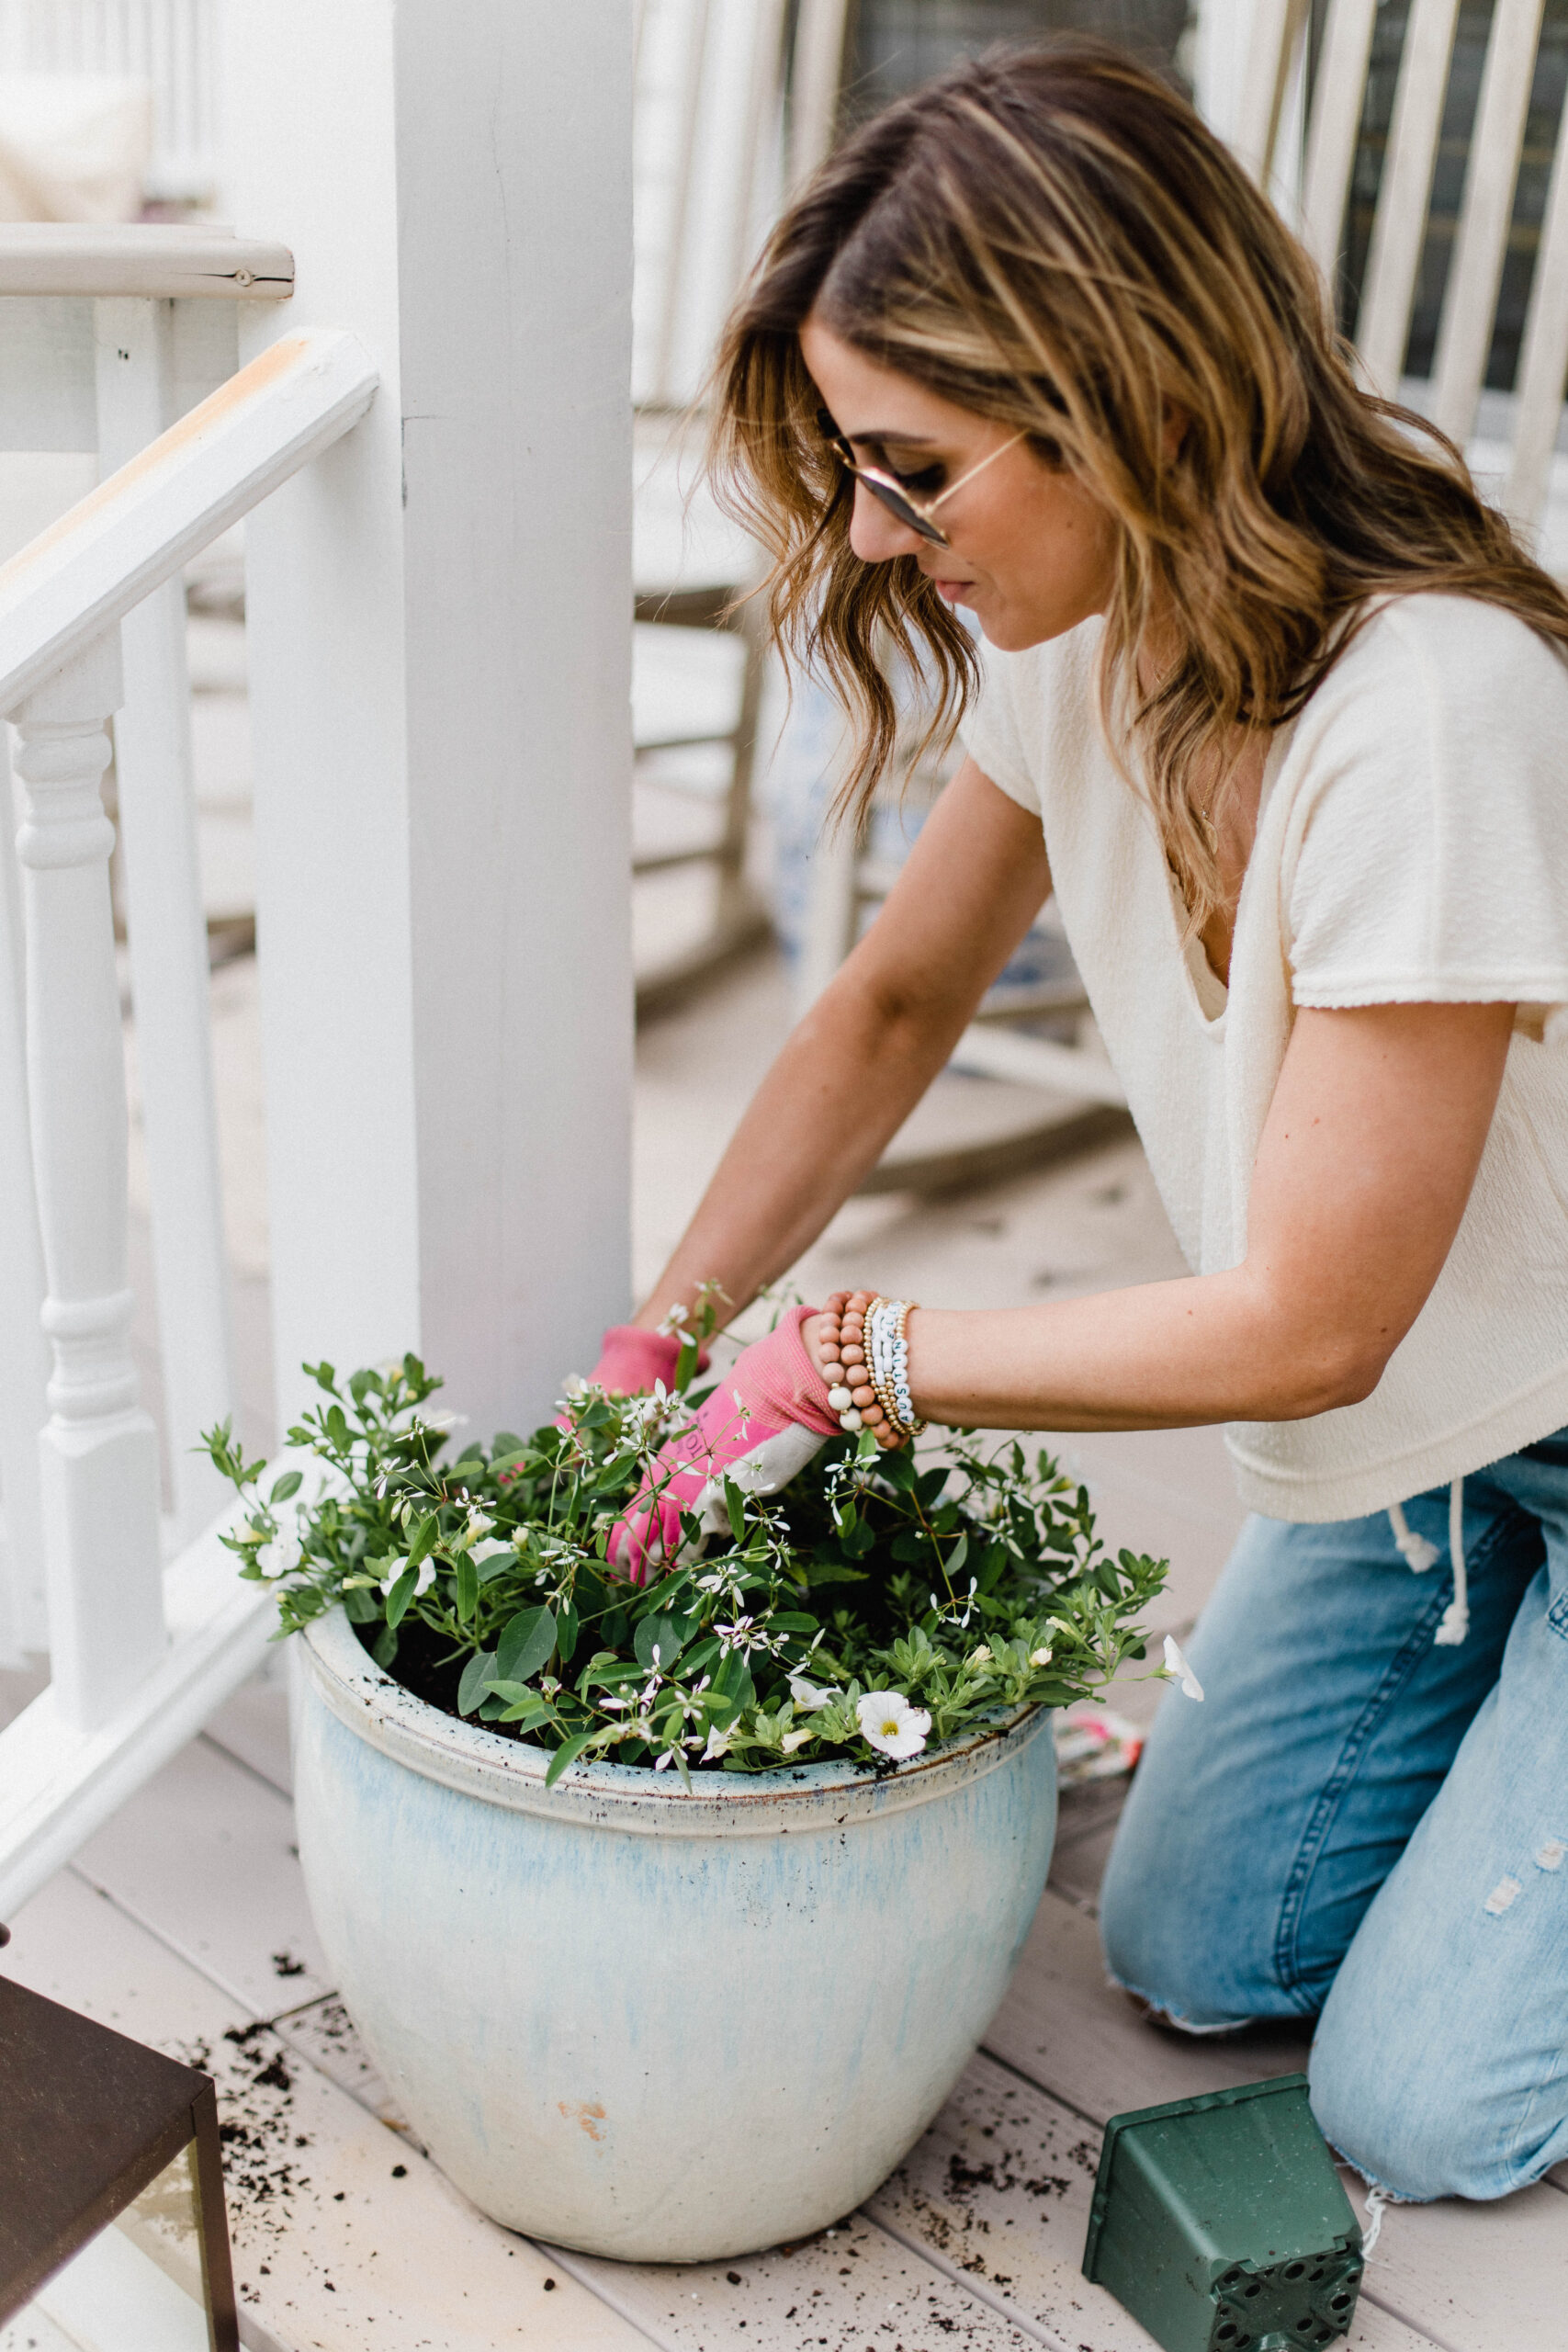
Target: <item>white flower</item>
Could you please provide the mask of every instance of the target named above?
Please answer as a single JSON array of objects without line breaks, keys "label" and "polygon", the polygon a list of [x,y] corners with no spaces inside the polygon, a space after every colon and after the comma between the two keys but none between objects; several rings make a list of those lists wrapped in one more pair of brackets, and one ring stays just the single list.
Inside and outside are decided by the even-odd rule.
[{"label": "white flower", "polygon": [[993,1657],[988,1645],[981,1644],[969,1656],[968,1664],[972,1667],[983,1665],[989,1662]]},{"label": "white flower", "polygon": [[470,1506],[461,1541],[470,1544],[491,1534],[494,1521],[476,1506]]},{"label": "white flower", "polygon": [[721,1758],[728,1753],[731,1743],[731,1732],[712,1728],[709,1732],[705,1747],[700,1760],[705,1763]]},{"label": "white flower", "polygon": [[425,1426],[437,1430],[449,1430],[467,1424],[468,1417],[446,1409],[420,1416]]},{"label": "white flower", "polygon": [[1201,1702],[1205,1696],[1202,1688],[1174,1636],[1168,1635],[1164,1639],[1165,1671],[1168,1676],[1179,1680],[1183,1692],[1191,1700]]},{"label": "white flower", "polygon": [[880,1690],[864,1694],[857,1703],[857,1719],[867,1744],[879,1752],[902,1761],[919,1753],[925,1747],[932,1721],[927,1711],[911,1706],[902,1693]]},{"label": "white flower", "polygon": [[296,1525],[289,1523],[280,1526],[277,1532],[259,1548],[256,1556],[257,1564],[266,1577],[276,1577],[290,1574],[299,1566],[302,1557],[302,1549]]},{"label": "white flower", "polygon": [[1052,1663],[1054,1653],[1050,1646],[1043,1646],[1030,1653],[1029,1662],[1032,1667],[1042,1668]]},{"label": "white flower", "polygon": [[790,1694],[795,1704],[807,1710],[816,1711],[831,1704],[835,1694],[830,1690],[815,1685],[802,1676],[792,1676],[789,1680]]},{"label": "white flower", "polygon": [[472,1544],[469,1554],[471,1560],[477,1565],[493,1557],[512,1554],[514,1549],[513,1544],[489,1536]]},{"label": "white flower", "polygon": [[808,1726],[793,1730],[784,1735],[781,1743],[784,1753],[788,1754],[794,1752],[811,1739],[814,1735]]},{"label": "white flower", "polygon": [[659,1336],[677,1336],[680,1332],[680,1327],[685,1324],[689,1317],[689,1310],[685,1306],[677,1304],[671,1307],[657,1327]]},{"label": "white flower", "polygon": [[668,1769],[673,1760],[674,1750],[667,1748],[660,1753],[654,1760],[654,1770],[659,1772]]},{"label": "white flower", "polygon": [[[429,1589],[436,1577],[436,1563],[433,1557],[427,1556],[419,1566],[413,1598],[417,1599]],[[410,1565],[406,1559],[399,1558],[390,1563],[388,1573],[380,1581],[379,1588],[385,1595],[389,1595],[392,1588]]]}]

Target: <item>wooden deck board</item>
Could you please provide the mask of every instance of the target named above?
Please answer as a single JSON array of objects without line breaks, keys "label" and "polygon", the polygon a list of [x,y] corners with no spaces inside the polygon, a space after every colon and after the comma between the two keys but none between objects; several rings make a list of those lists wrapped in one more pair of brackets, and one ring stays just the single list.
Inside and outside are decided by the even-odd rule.
[{"label": "wooden deck board", "polygon": [[259,2018],[295,2007],[334,1989],[310,1919],[295,1848],[292,1805],[276,1788],[204,1737],[180,1751],[80,1852],[74,1868]]},{"label": "wooden deck board", "polygon": [[1029,2352],[1046,2337],[1005,2317],[910,2247],[901,2245],[863,2213],[806,2243],[728,2263],[679,2267],[614,2264],[558,2252],[560,2263],[669,2352]]},{"label": "wooden deck board", "polygon": [[[916,2150],[869,2204],[871,2215],[905,2241],[968,2279],[998,2307],[1077,2352],[1151,2352],[1155,2341],[1108,2292],[1083,2278],[1081,2262],[1100,2151],[1100,2132],[1077,2114],[984,2053],[973,2062],[952,2101]],[[1374,2306],[1363,2303],[1349,2340],[1350,2352],[1430,2352],[1430,2341]]]}]

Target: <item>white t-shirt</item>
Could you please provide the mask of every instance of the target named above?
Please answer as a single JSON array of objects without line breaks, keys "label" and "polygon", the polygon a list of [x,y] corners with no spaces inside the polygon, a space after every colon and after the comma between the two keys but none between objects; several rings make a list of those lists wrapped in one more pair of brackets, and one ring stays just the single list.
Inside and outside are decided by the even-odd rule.
[{"label": "white t-shirt", "polygon": [[1495,1115],[1459,1233],[1433,1291],[1369,1399],[1303,1420],[1234,1424],[1226,1434],[1245,1503],[1287,1521],[1323,1521],[1368,1513],[1470,1472],[1568,1423],[1568,1043],[1555,1043],[1568,1001],[1568,665],[1521,621],[1471,599],[1425,594],[1390,602],[1369,622],[1300,716],[1275,734],[1267,763],[1258,827],[1237,910],[1228,994],[1196,940],[1182,948],[1183,916],[1149,807],[1112,761],[1097,716],[1099,621],[1016,655],[983,650],[984,687],[962,731],[967,751],[1002,790],[1042,818],[1056,899],[1093,1009],[1188,1263],[1198,1272],[1226,1270],[1244,1259],[1250,1177],[1297,1006],[1337,1008],[1391,1001],[1516,1001],[1520,1006]]}]

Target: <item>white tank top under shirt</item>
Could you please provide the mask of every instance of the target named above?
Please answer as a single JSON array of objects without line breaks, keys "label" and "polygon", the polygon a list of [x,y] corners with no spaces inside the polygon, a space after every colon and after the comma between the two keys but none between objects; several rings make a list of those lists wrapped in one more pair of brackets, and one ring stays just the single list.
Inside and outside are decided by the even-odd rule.
[{"label": "white tank top under shirt", "polygon": [[1277,1519],[1315,1522],[1371,1513],[1467,1474],[1568,1423],[1568,666],[1521,621],[1470,599],[1426,594],[1391,601],[1367,625],[1297,719],[1276,732],[1267,763],[1258,832],[1237,910],[1228,992],[1196,940],[1182,947],[1182,912],[1150,809],[1112,760],[1099,721],[1095,675],[1101,622],[1015,655],[983,648],[984,686],[961,732],[968,752],[1000,789],[1041,817],[1059,910],[1111,1060],[1119,1074],[1183,1255],[1195,1272],[1225,1271],[1246,1257],[1247,1189],[1297,1006],[1339,1008],[1382,1002],[1515,1001],[1519,1008],[1500,1097],[1467,1210],[1435,1287],[1371,1397],[1303,1420],[1234,1423],[1226,1436],[1244,1503]]}]

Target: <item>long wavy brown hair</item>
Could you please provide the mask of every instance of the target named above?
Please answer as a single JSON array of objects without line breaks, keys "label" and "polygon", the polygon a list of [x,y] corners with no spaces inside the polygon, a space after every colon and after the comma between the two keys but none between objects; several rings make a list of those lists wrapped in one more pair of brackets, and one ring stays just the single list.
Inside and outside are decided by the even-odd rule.
[{"label": "long wavy brown hair", "polygon": [[[1254,731],[1271,729],[1303,707],[1378,597],[1432,589],[1499,605],[1568,649],[1568,598],[1476,493],[1459,449],[1420,419],[1359,386],[1316,267],[1231,155],[1177,92],[1122,51],[1081,39],[964,64],[869,121],[822,167],[779,221],[728,326],[716,368],[710,467],[720,497],[770,551],[770,623],[785,656],[824,676],[853,719],[858,742],[840,806],[861,809],[893,760],[899,710],[888,675],[910,667],[926,681],[926,741],[955,727],[978,679],[972,639],[909,557],[864,564],[849,546],[854,484],[824,442],[797,334],[809,314],[863,353],[967,409],[1026,432],[1042,460],[1071,469],[1115,520],[1118,546],[1100,673],[1101,713],[1122,762],[1149,795],[1195,930],[1220,901],[1213,815]],[[1190,420],[1172,461],[1164,427],[1173,410]],[[1147,690],[1146,661],[1158,646],[1158,684]]]}]

